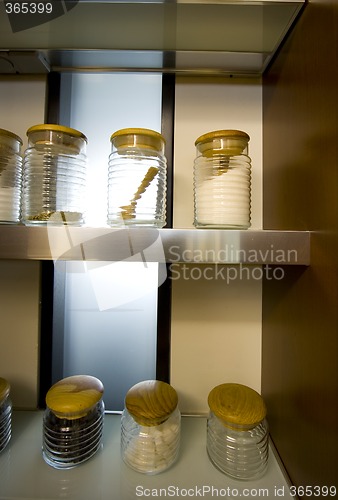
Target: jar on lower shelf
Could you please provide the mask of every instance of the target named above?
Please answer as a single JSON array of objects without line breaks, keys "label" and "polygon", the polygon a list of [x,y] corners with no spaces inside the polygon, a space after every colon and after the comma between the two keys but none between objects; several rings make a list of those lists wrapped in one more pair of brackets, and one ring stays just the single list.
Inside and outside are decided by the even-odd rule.
[{"label": "jar on lower shelf", "polygon": [[5,449],[10,440],[11,436],[12,410],[12,403],[10,397],[10,384],[4,378],[0,378],[0,452]]},{"label": "jar on lower shelf", "polygon": [[21,190],[22,180],[22,163],[21,150],[22,142],[21,138],[9,131],[0,128],[0,224],[14,224],[20,221]]},{"label": "jar on lower shelf", "polygon": [[263,476],[266,471],[268,463],[268,426],[266,420],[266,407],[262,398],[256,391],[244,385],[228,383],[217,386],[209,394],[208,401],[210,412],[207,425],[207,452],[212,463],[220,470],[231,477],[244,480],[255,479]]},{"label": "jar on lower shelf", "polygon": [[47,464],[57,469],[68,469],[74,467],[91,458],[102,447],[102,437],[104,418],[104,404],[102,398],[104,389],[101,381],[94,377],[86,375],[79,375],[65,378],[53,385],[46,395],[46,401],[47,407],[44,414],[43,425],[43,458]]},{"label": "jar on lower shelf", "polygon": [[131,468],[139,472],[147,474],[157,474],[169,468],[177,459],[179,454],[180,438],[181,416],[178,407],[178,398],[175,389],[167,383],[155,380],[148,380],[139,383],[132,387],[128,392],[125,399],[125,408],[122,414],[121,425],[121,451],[124,462]]}]

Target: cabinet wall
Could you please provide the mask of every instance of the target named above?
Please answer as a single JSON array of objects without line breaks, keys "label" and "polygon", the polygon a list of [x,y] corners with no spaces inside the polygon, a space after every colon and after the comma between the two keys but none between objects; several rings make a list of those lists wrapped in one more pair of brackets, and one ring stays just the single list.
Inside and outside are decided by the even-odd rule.
[{"label": "cabinet wall", "polygon": [[[186,280],[183,275],[177,280],[179,269],[176,265],[173,283],[172,306],[171,380],[180,394],[182,413],[207,413],[207,395],[212,387],[224,381],[231,380],[247,384],[260,391],[261,385],[261,279],[236,279],[227,284],[220,273],[218,279],[200,279],[198,273],[202,266],[195,265],[196,271]],[[203,133],[219,128],[239,128],[248,132],[251,137],[250,146],[253,168],[252,183],[253,200],[252,207],[252,222],[255,229],[260,228],[262,223],[262,86],[260,78],[239,79],[235,78],[178,78],[176,86],[174,174],[174,227],[179,228],[191,228],[193,219],[193,183],[192,176],[195,153],[194,140]],[[0,269],[7,270],[7,276],[21,276],[21,281],[14,279],[10,288],[3,272],[1,276],[0,289],[7,301],[0,304],[8,326],[2,333],[3,348],[0,352],[1,375],[13,381],[13,400],[16,407],[36,408],[38,383],[39,321],[39,262],[0,261]],[[0,127],[10,129],[26,139],[26,130],[30,125],[44,122],[45,78],[0,77],[0,103],[5,112],[2,116]],[[24,314],[17,315],[18,296],[26,306]],[[11,107],[14,102],[16,107],[14,114]],[[30,391],[25,390],[29,380]]]},{"label": "cabinet wall", "polygon": [[[171,381],[180,393],[182,411],[190,413],[207,413],[207,395],[214,386],[227,381],[240,382],[261,391],[261,304],[262,285],[261,281],[240,273],[239,266],[228,266],[221,274],[221,266],[213,265],[200,266],[196,264],[186,265],[186,269],[173,263],[173,277],[171,347]],[[262,84],[260,78],[205,78],[177,77],[176,84],[174,175],[174,204],[173,223],[175,228],[193,228],[193,164],[195,156],[195,140],[204,133],[219,129],[238,129],[246,131],[250,135],[249,152],[252,159],[252,227],[259,230],[262,226]],[[226,282],[227,271],[233,276],[238,273],[236,279]]]},{"label": "cabinet wall", "polygon": [[[292,34],[264,75],[263,83],[258,79],[235,80],[177,78],[176,94],[174,227],[192,227],[192,164],[195,153],[193,144],[198,135],[215,128],[242,128],[252,135],[250,153],[253,158],[253,227],[262,228],[262,208],[264,229],[310,230],[312,234],[311,268],[287,267],[283,281],[268,281],[262,282],[237,279],[229,287],[222,281],[182,279],[173,282],[171,377],[180,394],[183,412],[206,412],[206,393],[214,385],[230,378],[261,390],[267,402],[271,434],[293,482],[299,485],[336,484],[338,429],[337,421],[338,281],[337,257],[338,251],[338,151],[337,115],[338,62],[337,58],[338,6],[336,0],[310,0]],[[34,409],[37,403],[39,336],[40,267],[38,262],[0,261],[1,346],[0,357],[1,375],[11,380],[14,406]],[[28,126],[44,121],[45,77],[0,76],[1,127],[12,130],[24,138]],[[263,178],[261,170],[262,143],[264,164]]]},{"label": "cabinet wall", "polygon": [[264,229],[311,230],[311,267],[304,269],[287,269],[287,278],[281,283],[265,282],[263,286],[263,314],[262,391],[268,405],[271,434],[294,484],[303,485],[337,485],[338,407],[338,311],[338,270],[337,266],[338,244],[338,50],[337,42],[338,28],[338,5],[336,0],[311,0],[289,39],[263,78],[264,195]]},{"label": "cabinet wall", "polygon": [[[33,408],[37,406],[38,388],[39,333],[40,283],[40,263],[36,261],[12,261],[0,260],[0,309],[1,319],[0,336],[1,340],[0,359],[1,376],[7,378],[11,383],[12,398],[15,405],[20,408]],[[26,146],[26,131],[33,123],[40,123],[44,122],[45,94],[46,83],[44,77],[4,76],[0,75],[0,128],[11,130],[21,137]]]}]

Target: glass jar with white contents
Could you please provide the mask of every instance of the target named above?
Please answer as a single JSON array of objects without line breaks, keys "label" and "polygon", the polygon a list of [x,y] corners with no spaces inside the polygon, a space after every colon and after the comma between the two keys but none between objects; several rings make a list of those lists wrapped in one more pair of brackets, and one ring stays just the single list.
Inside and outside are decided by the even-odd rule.
[{"label": "glass jar with white contents", "polygon": [[122,414],[121,425],[121,451],[124,462],[131,468],[139,472],[147,474],[157,474],[169,468],[178,458],[180,442],[180,436],[181,416],[178,407],[178,398],[175,389],[167,383],[155,380],[148,380],[139,383],[132,387],[128,392],[125,399],[125,408]]},{"label": "glass jar with white contents", "polygon": [[251,160],[248,154],[248,143],[250,139],[248,134],[239,130],[218,130],[201,135],[195,142],[196,148],[196,156],[194,164],[194,227],[201,228],[248,229],[251,224]]},{"label": "glass jar with white contents", "polygon": [[20,222],[21,189],[22,179],[22,162],[21,151],[22,141],[20,137],[13,133],[4,129],[0,129],[0,224],[14,224]]},{"label": "glass jar with white contents", "polygon": [[12,422],[12,403],[10,397],[10,385],[8,381],[4,378],[0,378],[0,452],[5,448],[10,440],[11,436]]},{"label": "glass jar with white contents", "polygon": [[231,477],[244,480],[260,478],[266,471],[268,463],[269,443],[268,426],[266,420],[266,407],[262,398],[256,391],[242,384],[226,383],[215,387],[208,396],[208,402],[210,410],[207,425],[207,452],[212,463],[220,470]]}]

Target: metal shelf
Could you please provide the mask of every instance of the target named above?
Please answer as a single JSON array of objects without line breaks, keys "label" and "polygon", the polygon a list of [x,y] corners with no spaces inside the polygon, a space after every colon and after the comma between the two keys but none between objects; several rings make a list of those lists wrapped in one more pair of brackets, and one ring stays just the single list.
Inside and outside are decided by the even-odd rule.
[{"label": "metal shelf", "polygon": [[53,0],[50,4],[53,8],[50,14],[6,14],[4,4],[0,9],[0,73],[17,73],[59,71],[121,71],[125,70],[190,72],[251,75],[262,73],[305,4],[305,0],[249,0],[245,1],[223,0],[184,0],[179,2],[153,1],[81,1],[66,11],[63,2]]},{"label": "metal shelf", "polygon": [[54,227],[4,226],[0,227],[0,259],[48,260],[127,261],[143,262],[163,262],[240,264],[259,265],[263,264],[280,265],[310,265],[310,232],[306,231],[242,230],[183,229],[128,228]]},{"label": "metal shelf", "polygon": [[[162,497],[162,493],[169,493],[163,497],[178,497],[198,498],[202,496],[207,499],[223,497],[230,498],[247,496],[250,487],[254,497],[258,495],[257,491],[264,492],[264,496],[275,497],[276,491],[283,495],[283,500],[292,500],[287,481],[271,443],[269,453],[269,464],[266,474],[260,479],[252,481],[239,481],[226,476],[212,465],[206,451],[206,416],[182,416],[180,452],[178,462],[162,474],[148,475],[138,473],[126,466],[121,459],[120,449],[121,415],[105,414],[103,433],[103,448],[87,462],[69,470],[57,470],[47,466],[41,456],[43,416],[43,411],[13,411],[12,439],[0,456],[1,488],[2,498],[22,500],[42,498],[70,498],[74,500],[92,500],[98,497],[102,500],[131,499],[137,498],[137,491],[141,497],[149,498],[149,493]],[[193,492],[197,493],[192,497]]]}]

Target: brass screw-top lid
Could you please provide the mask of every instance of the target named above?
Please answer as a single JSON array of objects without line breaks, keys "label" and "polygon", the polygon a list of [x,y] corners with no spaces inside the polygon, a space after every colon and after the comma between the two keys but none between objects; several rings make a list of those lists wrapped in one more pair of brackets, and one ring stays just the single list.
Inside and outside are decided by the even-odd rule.
[{"label": "brass screw-top lid", "polygon": [[175,409],[178,403],[178,397],[174,388],[170,385],[164,382],[156,380],[146,380],[134,385],[128,392],[125,399],[125,405],[128,411],[133,417],[135,421],[141,425],[148,426],[153,426],[164,422]]},{"label": "brass screw-top lid", "polygon": [[99,402],[102,397],[104,390],[102,382],[98,379],[92,376],[85,375],[69,376],[61,380],[52,386],[49,390],[46,396],[46,403],[48,407],[54,414],[60,418],[75,419],[83,417]]},{"label": "brass screw-top lid", "polygon": [[138,148],[153,149],[157,151],[162,151],[164,147],[165,141],[164,137],[159,133],[155,131],[150,129],[140,128],[126,128],[118,130],[111,135],[110,140],[115,147],[118,148],[134,147]]},{"label": "brass screw-top lid", "polygon": [[60,125],[54,124],[38,124],[40,125],[35,125],[29,128],[26,133],[28,135],[34,132],[61,132],[69,135],[75,138],[80,138],[84,139],[87,143],[87,139],[86,137],[83,133],[75,129],[68,127]]},{"label": "brass screw-top lid", "polygon": [[241,155],[247,148],[250,137],[247,133],[240,130],[216,130],[202,135],[195,140],[195,145],[200,153],[204,156],[209,158],[215,155],[223,155],[230,156]]},{"label": "brass screw-top lid", "polygon": [[3,136],[8,137],[15,140],[21,145],[23,144],[23,142],[21,138],[17,135],[7,130],[0,128],[0,136]]},{"label": "brass screw-top lid", "polygon": [[10,390],[10,386],[9,382],[5,379],[0,377],[0,403],[2,403],[9,394]]},{"label": "brass screw-top lid", "polygon": [[266,406],[261,396],[254,390],[244,385],[232,383],[227,383],[216,386],[210,393],[208,397],[208,403],[211,411],[227,425],[241,426],[251,428],[259,424],[266,417]]},{"label": "brass screw-top lid", "polygon": [[215,130],[217,131],[212,131],[204,134],[197,138],[195,142],[195,145],[206,142],[208,142],[213,139],[222,138],[239,138],[244,139],[248,142],[250,140],[250,136],[245,132],[240,130]]}]

